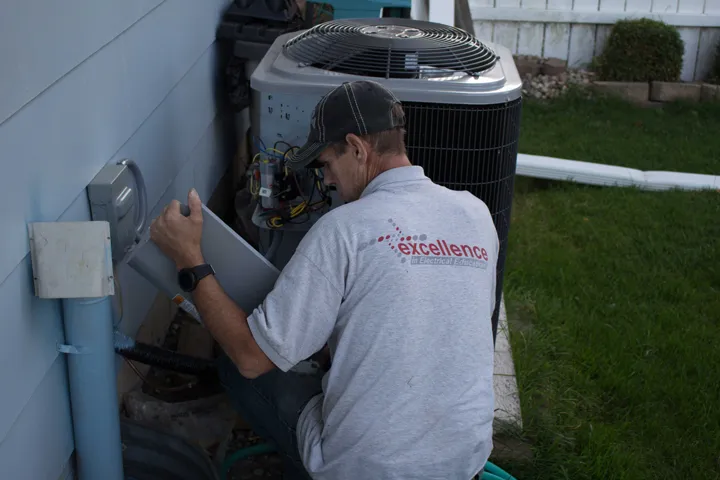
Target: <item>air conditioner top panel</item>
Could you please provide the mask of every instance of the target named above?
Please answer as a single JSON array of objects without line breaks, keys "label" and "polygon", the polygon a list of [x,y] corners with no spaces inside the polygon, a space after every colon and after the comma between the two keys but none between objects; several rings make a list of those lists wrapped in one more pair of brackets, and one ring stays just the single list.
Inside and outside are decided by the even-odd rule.
[{"label": "air conditioner top panel", "polygon": [[[509,50],[497,44],[481,43],[461,30],[439,24],[445,31],[438,32],[438,24],[405,19],[387,18],[371,18],[334,21],[339,32],[332,31],[328,34],[315,32],[322,24],[307,30],[289,33],[278,37],[251,76],[251,87],[258,92],[319,96],[346,81],[365,79],[377,81],[390,89],[403,101],[460,104],[495,104],[514,100],[521,96],[522,82]],[[388,69],[382,72],[377,71],[378,57],[388,63]],[[460,57],[460,62],[449,63],[448,57]],[[460,42],[453,42],[459,37],[458,32],[466,37]],[[344,42],[344,47],[333,47]],[[452,47],[448,56],[448,44]],[[461,71],[466,65],[468,71]]]},{"label": "air conditioner top panel", "polygon": [[497,56],[494,51],[465,31],[452,26],[416,20],[389,18],[335,20],[319,24],[294,37],[285,43],[283,51],[286,56],[302,64],[340,73],[386,78],[442,78],[454,75],[479,75],[492,69],[497,61]]}]

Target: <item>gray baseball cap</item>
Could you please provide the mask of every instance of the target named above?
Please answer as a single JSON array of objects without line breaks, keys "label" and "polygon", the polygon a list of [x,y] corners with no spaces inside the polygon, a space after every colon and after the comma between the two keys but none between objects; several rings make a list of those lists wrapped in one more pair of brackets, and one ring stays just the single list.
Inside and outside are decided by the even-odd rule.
[{"label": "gray baseball cap", "polygon": [[304,145],[287,156],[287,166],[294,170],[310,167],[324,149],[334,143],[344,141],[347,134],[364,135],[381,132],[405,125],[405,116],[393,115],[393,105],[401,103],[392,92],[377,82],[364,80],[346,82],[332,90],[319,101],[312,114],[310,132]]}]

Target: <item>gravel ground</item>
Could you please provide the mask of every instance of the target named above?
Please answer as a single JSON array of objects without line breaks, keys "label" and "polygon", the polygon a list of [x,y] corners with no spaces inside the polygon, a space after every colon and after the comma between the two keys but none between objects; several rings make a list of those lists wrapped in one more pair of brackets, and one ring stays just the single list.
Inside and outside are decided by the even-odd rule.
[{"label": "gravel ground", "polygon": [[592,72],[581,70],[570,70],[557,76],[537,75],[538,76],[526,75],[523,81],[523,95],[540,99],[548,99],[555,98],[566,92],[570,85],[589,86],[594,77]]}]

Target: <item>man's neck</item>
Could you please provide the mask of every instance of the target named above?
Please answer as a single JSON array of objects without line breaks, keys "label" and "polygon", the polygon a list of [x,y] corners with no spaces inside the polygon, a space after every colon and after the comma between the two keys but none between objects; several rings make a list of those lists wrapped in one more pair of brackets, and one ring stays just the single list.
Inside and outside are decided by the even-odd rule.
[{"label": "man's neck", "polygon": [[365,188],[378,176],[383,173],[392,169],[402,167],[412,166],[407,156],[408,155],[401,155],[387,156],[375,159],[373,166],[367,171],[368,175],[366,179]]},{"label": "man's neck", "polygon": [[386,157],[379,159],[377,175],[389,170],[401,167],[412,166],[407,156],[403,154],[401,155],[395,155]]}]

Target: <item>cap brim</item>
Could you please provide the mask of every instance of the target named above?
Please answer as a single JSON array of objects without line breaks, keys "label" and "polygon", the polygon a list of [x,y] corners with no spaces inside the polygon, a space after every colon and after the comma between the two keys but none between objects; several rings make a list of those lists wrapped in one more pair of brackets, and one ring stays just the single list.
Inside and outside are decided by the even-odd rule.
[{"label": "cap brim", "polygon": [[311,163],[315,161],[322,151],[329,145],[328,143],[308,142],[299,149],[287,156],[286,163],[289,168],[296,170],[308,167]]}]

